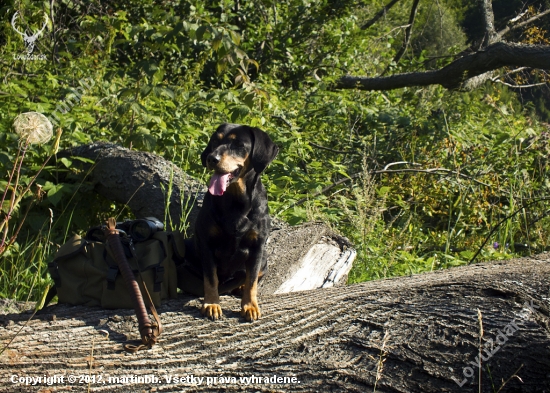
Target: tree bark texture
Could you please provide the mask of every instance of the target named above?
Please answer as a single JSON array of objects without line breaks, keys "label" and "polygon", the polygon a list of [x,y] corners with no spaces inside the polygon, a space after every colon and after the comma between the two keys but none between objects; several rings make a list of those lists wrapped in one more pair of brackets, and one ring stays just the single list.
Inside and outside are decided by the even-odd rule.
[{"label": "tree bark texture", "polygon": [[[169,211],[174,228],[178,228],[181,221],[185,219],[185,214],[190,213],[187,218],[190,223],[194,223],[206,188],[175,165],[159,156],[151,153],[127,149],[114,144],[99,142],[81,146],[60,153],[60,157],[73,155],[86,158],[96,161],[89,175],[96,192],[110,200],[127,204],[137,218],[152,216],[163,221],[167,199],[166,195],[172,182]],[[192,224],[188,233],[192,233]]]},{"label": "tree bark texture", "polygon": [[497,33],[495,29],[494,22],[494,15],[492,5],[492,0],[479,0],[484,21],[485,25],[485,36],[483,42],[483,47],[486,47],[491,44],[497,42],[498,38]]},{"label": "tree bark texture", "polygon": [[[164,330],[159,343],[150,350],[129,354],[122,350],[124,340],[137,338],[137,322],[130,310],[108,311],[96,308],[51,306],[27,323],[30,313],[8,313],[0,317],[0,341],[2,346],[13,340],[0,356],[0,392],[45,392],[86,391],[89,387],[94,392],[258,391],[263,392],[305,391],[310,392],[479,392],[504,392],[550,392],[550,295],[549,290],[550,254],[542,254],[534,257],[480,264],[406,277],[375,281],[350,286],[272,295],[259,295],[263,318],[253,323],[245,323],[239,315],[240,301],[234,297],[222,296],[223,319],[214,322],[202,317],[199,310],[201,300],[183,296],[160,307]],[[48,386],[42,382],[33,387],[11,382],[14,377],[65,376],[65,382]],[[138,376],[158,379],[153,383],[136,383]],[[478,371],[480,347],[480,319],[482,324],[481,353],[481,378]],[[85,376],[75,382],[67,382],[67,375]]]},{"label": "tree bark texture", "polygon": [[[391,90],[405,87],[424,86],[438,84],[448,89],[458,89],[471,90],[479,85],[479,81],[475,82],[475,77],[505,66],[550,69],[550,46],[540,45],[525,45],[502,42],[497,42],[479,51],[457,59],[442,69],[431,71],[406,73],[383,77],[364,77],[344,76],[337,82],[335,87],[341,89],[378,90]],[[488,78],[480,78],[484,81]],[[468,83],[471,79],[473,83]]]}]

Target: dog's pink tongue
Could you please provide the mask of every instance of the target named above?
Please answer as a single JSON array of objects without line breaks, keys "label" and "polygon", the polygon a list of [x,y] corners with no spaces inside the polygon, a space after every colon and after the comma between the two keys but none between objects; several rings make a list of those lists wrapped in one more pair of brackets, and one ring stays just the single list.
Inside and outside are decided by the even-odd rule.
[{"label": "dog's pink tongue", "polygon": [[224,174],[219,174],[215,173],[210,180],[209,191],[212,195],[219,196],[223,195],[227,187],[229,181],[230,173]]}]

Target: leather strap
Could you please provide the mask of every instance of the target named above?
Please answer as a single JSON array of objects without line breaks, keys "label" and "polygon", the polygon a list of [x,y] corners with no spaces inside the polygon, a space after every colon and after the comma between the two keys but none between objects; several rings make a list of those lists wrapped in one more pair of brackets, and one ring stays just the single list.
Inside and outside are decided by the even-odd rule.
[{"label": "leather strap", "polygon": [[120,239],[120,235],[116,227],[116,220],[113,218],[109,218],[106,233],[107,243],[113,253],[115,261],[118,265],[130,294],[134,307],[137,316],[142,345],[135,346],[127,343],[124,347],[128,352],[137,352],[138,350],[151,348],[157,341],[158,337],[162,331],[162,327],[158,314],[155,309],[149,293],[139,274],[143,289],[144,288],[147,295],[146,299],[153,314],[155,322],[151,322],[148,315],[140,288],[134,275],[129,265]]}]

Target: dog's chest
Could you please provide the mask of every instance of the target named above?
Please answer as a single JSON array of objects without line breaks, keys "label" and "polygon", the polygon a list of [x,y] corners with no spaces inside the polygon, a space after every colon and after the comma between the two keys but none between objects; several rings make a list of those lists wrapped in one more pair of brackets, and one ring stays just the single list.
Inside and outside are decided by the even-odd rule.
[{"label": "dog's chest", "polygon": [[242,259],[246,260],[249,254],[250,250],[255,244],[257,240],[257,230],[252,228],[242,235],[238,236],[223,233],[211,240],[211,246],[213,247],[214,255],[217,259],[229,260],[230,259]]},{"label": "dog's chest", "polygon": [[213,253],[219,277],[229,276],[235,271],[244,269],[247,261],[249,259],[252,245],[247,236],[238,237],[226,235],[217,239],[212,243],[213,249]]}]

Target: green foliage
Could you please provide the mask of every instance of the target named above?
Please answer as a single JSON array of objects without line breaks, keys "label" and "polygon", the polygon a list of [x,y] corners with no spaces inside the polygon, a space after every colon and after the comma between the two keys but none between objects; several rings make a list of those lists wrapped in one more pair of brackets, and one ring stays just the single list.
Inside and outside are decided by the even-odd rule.
[{"label": "green foliage", "polygon": [[434,2],[431,6],[419,9],[416,24],[412,40],[412,44],[417,54],[424,50],[431,56],[444,56],[449,54],[449,48],[455,48],[462,49],[465,47],[466,37],[459,24],[453,11],[443,3],[435,4]]},{"label": "green foliage", "polygon": [[[526,204],[548,195],[548,131],[531,116],[533,107],[521,107],[514,94],[501,87],[486,86],[472,93],[448,92],[439,87],[411,88],[387,92],[334,91],[332,83],[345,74],[375,76],[387,67],[402,39],[402,31],[394,28],[407,19],[407,4],[397,6],[378,24],[365,31],[360,28],[385,2],[373,2],[313,0],[222,2],[177,0],[161,4],[150,1],[54,2],[55,26],[50,22],[48,33],[39,37],[35,51],[47,60],[27,61],[13,59],[25,50],[21,37],[10,27],[11,16],[19,10],[32,29],[39,25],[44,11],[50,16],[50,2],[12,1],[0,8],[3,22],[0,27],[0,189],[3,193],[20,144],[12,129],[13,120],[20,112],[38,111],[56,121],[63,130],[61,148],[103,140],[160,154],[199,179],[205,174],[198,158],[212,131],[222,122],[237,122],[260,127],[268,132],[282,149],[264,176],[272,214],[295,224],[310,219],[321,219],[351,239],[358,249],[358,259],[350,278],[355,281],[427,271],[467,263],[495,225],[524,205],[524,211],[503,222],[480,255],[483,260],[509,257],[518,254],[514,244],[527,243],[532,250],[545,250],[549,233],[544,202]],[[109,214],[117,214],[124,208],[96,196],[78,157],[51,161],[36,180],[46,194],[39,200],[29,193],[14,212],[13,223],[21,222],[27,206],[34,204],[14,245],[3,260],[0,296],[37,299],[47,282],[44,267],[55,250],[72,232],[81,232]],[[463,42],[457,34],[437,41],[438,29],[429,30],[433,13],[418,17],[426,22],[421,48],[444,56],[444,45]],[[48,155],[48,146],[32,146],[21,169],[21,184],[27,184]],[[454,19],[463,16],[458,5],[441,2],[447,19],[441,19],[443,25],[457,30]],[[423,67],[426,51],[399,64],[406,71]],[[412,171],[445,168],[434,172]]]}]

